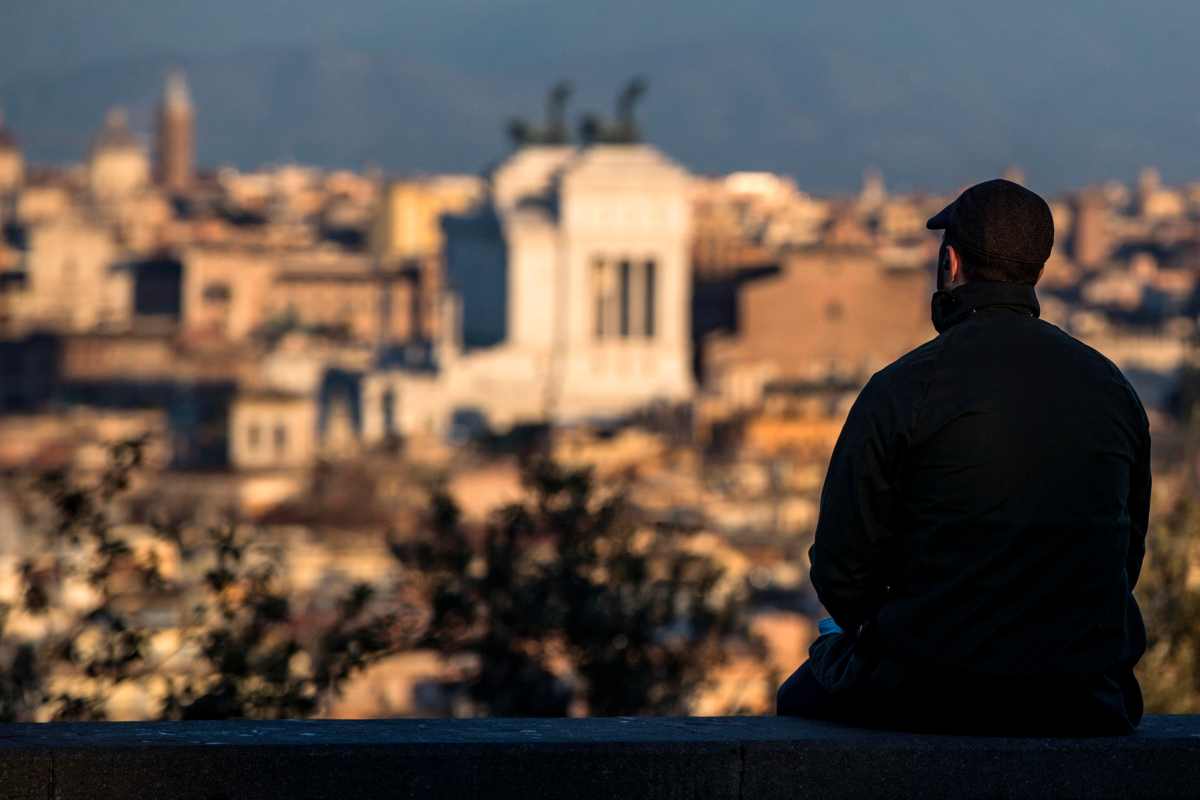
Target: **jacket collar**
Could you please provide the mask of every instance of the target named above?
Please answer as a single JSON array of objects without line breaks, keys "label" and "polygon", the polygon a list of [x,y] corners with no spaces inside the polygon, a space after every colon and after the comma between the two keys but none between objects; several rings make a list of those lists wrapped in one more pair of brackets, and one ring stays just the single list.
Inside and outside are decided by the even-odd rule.
[{"label": "jacket collar", "polygon": [[1040,307],[1033,285],[993,281],[971,281],[949,292],[936,292],[933,299],[935,328],[940,332],[947,330],[967,318],[979,309],[994,307],[1003,308],[1037,318],[1040,314]]}]

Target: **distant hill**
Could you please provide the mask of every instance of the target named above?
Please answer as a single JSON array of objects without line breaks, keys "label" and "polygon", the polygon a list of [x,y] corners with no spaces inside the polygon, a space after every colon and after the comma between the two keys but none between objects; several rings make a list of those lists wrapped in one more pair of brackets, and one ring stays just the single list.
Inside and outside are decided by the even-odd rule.
[{"label": "distant hill", "polygon": [[132,126],[150,143],[154,113],[165,73],[175,65],[185,69],[196,110],[198,161],[209,166],[230,163],[245,167],[290,160],[356,168],[372,162],[391,169],[473,170],[503,147],[503,117],[519,98],[512,81],[505,83],[482,76],[457,74],[428,63],[415,63],[398,54],[369,54],[350,50],[295,47],[245,51],[221,57],[174,58],[165,55],[104,62],[68,72],[37,73],[0,86],[0,97],[10,126],[33,159],[67,161],[80,158],[109,106],[119,104],[128,108]]},{"label": "distant hill", "polygon": [[[1046,75],[1039,69],[971,60],[969,42],[921,61],[892,48],[873,49],[872,40],[832,40],[817,30],[796,34],[713,33],[621,48],[588,47],[586,40],[547,59],[535,53],[491,59],[484,49],[463,50],[461,57],[398,47],[255,46],[220,55],[163,53],[89,63],[85,68],[35,71],[0,79],[0,107],[33,160],[66,161],[80,159],[107,106],[127,105],[135,128],[148,135],[164,72],[176,64],[186,70],[198,115],[198,151],[201,164],[252,166],[288,160],[357,168],[373,163],[391,171],[475,171],[506,152],[505,123],[514,112],[540,118],[543,92],[558,77],[573,79],[579,89],[570,109],[574,120],[584,109],[611,112],[612,99],[622,83],[635,72],[648,76],[651,87],[638,114],[649,139],[694,170],[770,169],[790,173],[812,191],[853,191],[867,165],[882,168],[890,186],[948,191],[965,182],[996,176],[1010,163],[1020,163],[1034,188],[1048,192],[1094,180],[1131,177],[1142,164],[1158,162],[1168,180],[1200,177],[1193,155],[1197,116],[1188,104],[1160,104],[1133,73],[1103,72],[1105,53]],[[1183,80],[1167,62],[1163,81]]]}]

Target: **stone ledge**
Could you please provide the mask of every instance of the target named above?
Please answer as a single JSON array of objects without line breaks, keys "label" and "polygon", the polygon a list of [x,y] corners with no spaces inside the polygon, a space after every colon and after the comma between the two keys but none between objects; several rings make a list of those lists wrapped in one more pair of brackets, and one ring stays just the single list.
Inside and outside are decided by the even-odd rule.
[{"label": "stone ledge", "polygon": [[329,721],[57,724],[0,726],[0,798],[140,798],[204,800],[278,798],[571,798],[745,798],[749,800],[802,797],[1194,797],[1200,784],[1200,717],[1148,717],[1134,737],[1077,739],[957,737],[881,732],[782,718],[649,718]]}]

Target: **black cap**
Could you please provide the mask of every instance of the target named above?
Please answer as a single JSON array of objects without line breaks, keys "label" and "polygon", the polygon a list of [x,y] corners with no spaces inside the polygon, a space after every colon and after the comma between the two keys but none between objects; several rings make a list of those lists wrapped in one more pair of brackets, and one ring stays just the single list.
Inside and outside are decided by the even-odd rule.
[{"label": "black cap", "polygon": [[1012,263],[1041,266],[1048,259],[1053,245],[1053,221],[1049,206],[1040,196],[1014,182],[1003,179],[995,179],[974,185],[967,189],[953,202],[926,222],[926,227],[931,230],[946,229],[950,243],[962,249],[967,256],[986,261],[998,260]]}]

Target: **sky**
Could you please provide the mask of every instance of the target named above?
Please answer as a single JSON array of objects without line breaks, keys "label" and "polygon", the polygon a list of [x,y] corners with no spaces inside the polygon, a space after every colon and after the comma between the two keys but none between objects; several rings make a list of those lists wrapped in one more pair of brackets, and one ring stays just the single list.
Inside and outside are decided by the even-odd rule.
[{"label": "sky", "polygon": [[511,116],[538,117],[545,90],[560,77],[574,81],[573,118],[588,109],[610,113],[615,93],[634,74],[645,75],[651,87],[638,113],[647,139],[699,173],[763,168],[792,174],[803,187],[822,192],[854,190],[867,167],[879,167],[892,187],[943,192],[1020,164],[1033,188],[1053,192],[1107,179],[1131,180],[1141,166],[1155,164],[1169,183],[1200,179],[1195,143],[1200,133],[1200,4],[1191,0],[1056,0],[855,2],[656,0],[593,2],[574,0],[341,0],[208,0],[204,3],[155,0],[0,0],[0,109],[33,161],[78,160],[108,106],[127,105],[136,128],[148,138],[162,75],[174,65],[186,70],[196,103],[199,159],[207,167],[227,163],[245,167],[290,160],[357,168],[372,164],[392,172],[477,171],[505,153],[504,127]]}]

